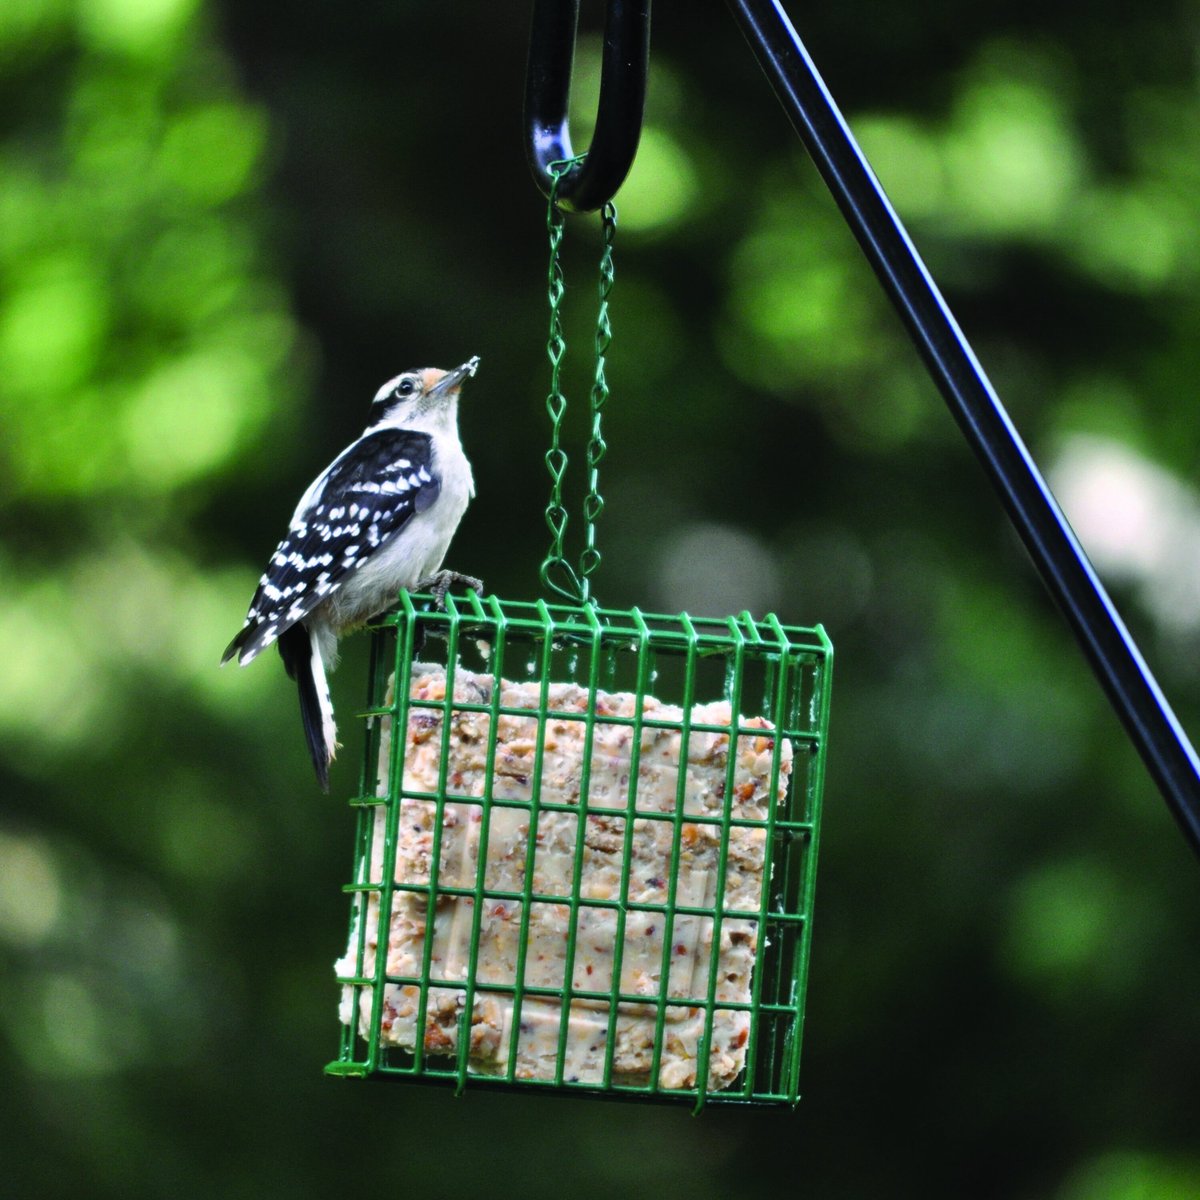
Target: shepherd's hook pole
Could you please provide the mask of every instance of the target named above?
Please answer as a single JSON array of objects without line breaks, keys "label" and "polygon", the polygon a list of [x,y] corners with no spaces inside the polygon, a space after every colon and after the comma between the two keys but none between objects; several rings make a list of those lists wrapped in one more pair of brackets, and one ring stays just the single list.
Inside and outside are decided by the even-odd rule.
[{"label": "shepherd's hook pole", "polygon": [[969,444],[977,454],[1036,567],[1063,612],[1101,684],[1193,850],[1200,856],[1200,761],[970,347],[868,165],[783,8],[776,0],[727,0],[730,7],[786,113],[806,147],[919,350]]}]

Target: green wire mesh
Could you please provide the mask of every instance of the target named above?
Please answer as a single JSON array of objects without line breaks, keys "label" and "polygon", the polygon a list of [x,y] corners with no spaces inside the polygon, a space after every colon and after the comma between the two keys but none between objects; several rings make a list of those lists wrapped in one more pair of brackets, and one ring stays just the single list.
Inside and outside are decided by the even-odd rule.
[{"label": "green wire mesh", "polygon": [[449,597],[442,612],[425,597],[401,594],[401,606],[373,634],[367,733],[358,814],[348,951],[337,969],[343,993],[341,1053],[327,1071],[464,1088],[500,1087],[690,1103],[793,1104],[797,1099],[821,795],[825,763],[832,647],[822,628],[783,627],[775,617],[711,620],[574,606]]}]

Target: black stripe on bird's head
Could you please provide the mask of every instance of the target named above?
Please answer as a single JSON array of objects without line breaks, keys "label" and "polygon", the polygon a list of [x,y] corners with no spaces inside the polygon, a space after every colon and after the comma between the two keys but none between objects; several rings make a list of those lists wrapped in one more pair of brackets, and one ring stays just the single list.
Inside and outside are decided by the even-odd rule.
[{"label": "black stripe on bird's head", "polygon": [[448,371],[437,368],[426,368],[405,372],[388,381],[377,392],[370,408],[367,426],[368,430],[387,425],[407,427],[447,409],[457,400],[465,380],[473,376],[478,368],[479,360],[477,355],[458,367]]}]

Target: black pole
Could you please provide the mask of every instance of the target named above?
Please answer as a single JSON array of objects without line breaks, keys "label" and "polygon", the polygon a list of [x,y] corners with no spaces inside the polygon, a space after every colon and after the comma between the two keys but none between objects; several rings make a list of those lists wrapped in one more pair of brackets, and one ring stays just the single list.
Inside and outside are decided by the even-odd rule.
[{"label": "black pole", "polygon": [[729,6],[783,106],[912,337],[968,442],[977,454],[1044,581],[1066,617],[1099,680],[1193,850],[1200,856],[1200,761],[1132,639],[873,173],[778,0],[728,0]]}]

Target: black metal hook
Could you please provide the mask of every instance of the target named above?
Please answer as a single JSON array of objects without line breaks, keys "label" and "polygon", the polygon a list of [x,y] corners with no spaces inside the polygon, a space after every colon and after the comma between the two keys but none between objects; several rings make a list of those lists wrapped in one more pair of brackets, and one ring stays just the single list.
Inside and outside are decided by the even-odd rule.
[{"label": "black metal hook", "polygon": [[[567,211],[582,212],[597,210],[614,196],[632,165],[640,137],[648,70],[651,0],[607,0],[598,113],[591,144],[586,154],[565,169],[559,168],[558,202]],[[569,136],[568,107],[580,0],[535,0],[526,83],[525,116],[529,164],[539,188],[548,197],[552,183],[551,166],[576,158]]]}]

